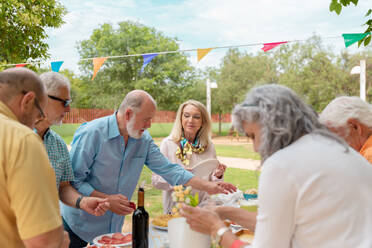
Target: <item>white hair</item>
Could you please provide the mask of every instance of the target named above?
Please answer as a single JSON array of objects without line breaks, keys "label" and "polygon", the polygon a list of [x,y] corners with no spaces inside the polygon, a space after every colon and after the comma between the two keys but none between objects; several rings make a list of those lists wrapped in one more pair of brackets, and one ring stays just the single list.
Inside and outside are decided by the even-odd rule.
[{"label": "white hair", "polygon": [[364,101],[358,97],[352,96],[342,96],[336,98],[328,104],[322,112],[319,117],[319,121],[323,124],[329,127],[338,128],[346,128],[348,119],[355,119],[366,126],[372,129],[372,105]]},{"label": "white hair", "polygon": [[48,72],[41,74],[40,77],[46,88],[48,94],[54,95],[59,95],[59,92],[60,88],[65,87],[69,90],[70,90],[70,83],[68,79],[64,76],[56,72]]},{"label": "white hair", "polygon": [[235,106],[232,114],[234,127],[240,132],[244,132],[243,126],[243,122],[259,124],[261,129],[260,146],[258,150],[261,156],[263,162],[274,153],[279,150],[293,143],[305,134],[316,133],[333,139],[347,148],[347,144],[340,138],[331,132],[319,122],[316,112],[299,98],[296,93],[286,87],[278,85],[264,85],[252,89],[247,95],[244,101],[240,104]]}]

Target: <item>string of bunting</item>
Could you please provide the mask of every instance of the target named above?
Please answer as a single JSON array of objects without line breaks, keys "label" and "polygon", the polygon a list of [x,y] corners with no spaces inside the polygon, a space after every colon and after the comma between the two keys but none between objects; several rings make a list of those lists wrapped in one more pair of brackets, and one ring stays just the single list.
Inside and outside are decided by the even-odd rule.
[{"label": "string of bunting", "polygon": [[[92,60],[94,69],[92,79],[93,81],[104,62],[108,59],[142,56],[143,58],[143,64],[140,71],[140,74],[143,73],[144,69],[149,62],[158,55],[165,54],[187,52],[197,51],[197,63],[201,60],[211,51],[215,49],[220,49],[233,48],[253,46],[263,45],[262,50],[266,52],[282,44],[293,42],[300,42],[306,40],[292,40],[290,41],[286,41],[266,43],[254,43],[239,45],[224,46],[207,48],[188,49],[184,50],[165,51],[159,52],[139,54],[135,54],[114,56],[100,57],[88,58],[80,59],[80,61]],[[372,33],[348,33],[342,34],[346,48],[364,38]],[[54,61],[50,62],[52,71],[59,72],[60,69],[64,61]],[[34,61],[32,62],[17,64],[8,64],[4,66],[7,66],[23,67],[29,64],[45,64],[41,62]],[[340,38],[340,36],[324,37],[323,39],[329,39]]]}]

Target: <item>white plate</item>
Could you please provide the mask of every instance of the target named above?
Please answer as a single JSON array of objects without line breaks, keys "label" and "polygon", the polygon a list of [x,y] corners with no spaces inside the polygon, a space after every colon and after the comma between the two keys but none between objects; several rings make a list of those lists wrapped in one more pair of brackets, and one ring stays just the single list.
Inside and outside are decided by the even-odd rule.
[{"label": "white plate", "polygon": [[[99,246],[104,244],[98,243],[98,239],[99,240],[104,236],[110,236],[110,237],[115,233],[107,233],[109,234],[104,234],[96,237],[93,239],[93,243],[94,245],[98,245]],[[129,243],[121,244],[108,244],[111,245],[113,247],[127,247],[132,245],[132,242],[127,242]],[[128,234],[132,234],[130,233],[122,233],[124,236]]]},{"label": "white plate", "polygon": [[192,173],[196,176],[200,177],[201,178],[208,178],[209,180],[209,177],[218,166],[219,165],[219,161],[216,159],[206,159],[208,160],[204,160],[195,165],[192,169]]},{"label": "white plate", "polygon": [[168,227],[158,226],[153,224],[153,223],[149,224],[154,228],[159,230],[168,231]]}]

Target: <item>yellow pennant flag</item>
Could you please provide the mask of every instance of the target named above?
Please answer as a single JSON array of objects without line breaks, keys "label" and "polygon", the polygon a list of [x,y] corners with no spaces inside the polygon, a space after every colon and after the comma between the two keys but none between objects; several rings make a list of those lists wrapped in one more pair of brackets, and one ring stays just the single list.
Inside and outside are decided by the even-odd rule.
[{"label": "yellow pennant flag", "polygon": [[197,58],[198,62],[212,50],[214,48],[208,48],[204,49],[197,49]]},{"label": "yellow pennant flag", "polygon": [[92,79],[93,81],[97,73],[103,64],[107,59],[107,57],[101,57],[99,58],[93,58],[94,71]]}]

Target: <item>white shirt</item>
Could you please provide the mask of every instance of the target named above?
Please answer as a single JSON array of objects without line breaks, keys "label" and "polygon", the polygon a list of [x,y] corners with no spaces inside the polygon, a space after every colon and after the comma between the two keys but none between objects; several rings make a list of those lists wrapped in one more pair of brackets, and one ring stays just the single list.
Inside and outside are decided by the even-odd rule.
[{"label": "white shirt", "polygon": [[346,153],[344,147],[332,140],[321,135],[309,134],[304,136],[289,146],[275,153],[263,163],[259,186],[259,206],[255,236],[252,247],[259,248],[345,248],[372,247],[372,166],[359,154],[350,147]]}]

